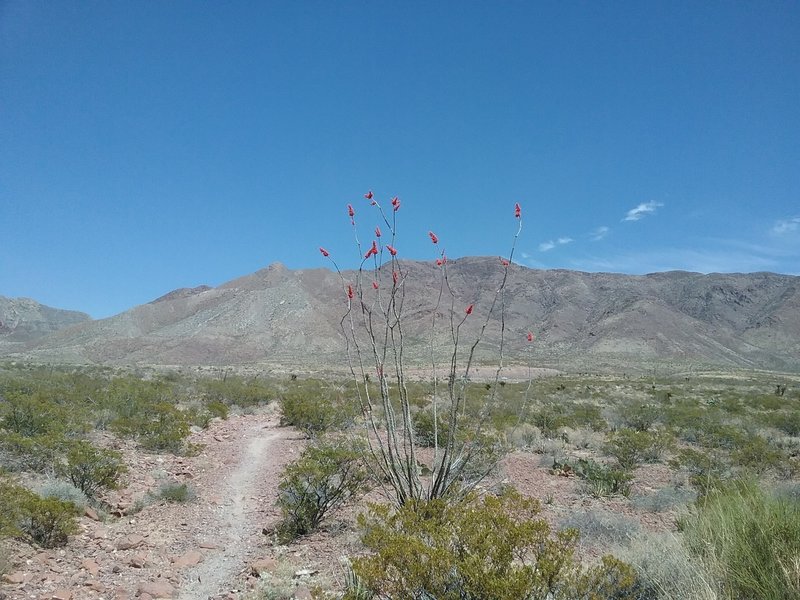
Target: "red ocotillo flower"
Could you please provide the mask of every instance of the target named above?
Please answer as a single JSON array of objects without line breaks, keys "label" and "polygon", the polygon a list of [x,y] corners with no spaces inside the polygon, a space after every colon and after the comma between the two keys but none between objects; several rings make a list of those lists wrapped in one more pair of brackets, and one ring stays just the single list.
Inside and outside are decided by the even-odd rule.
[{"label": "red ocotillo flower", "polygon": [[398,282],[398,280],[399,276],[397,271],[393,271],[392,275],[394,284],[396,285]]},{"label": "red ocotillo flower", "polygon": [[321,254],[325,257],[327,257],[329,256],[329,252],[324,248],[323,247],[319,247],[319,250]]},{"label": "red ocotillo flower", "polygon": [[372,200],[373,196],[373,193],[370,189],[364,196],[366,199],[371,200]]},{"label": "red ocotillo flower", "polygon": [[473,311],[474,306],[475,305],[471,304],[465,309],[465,314],[467,315],[471,315]]},{"label": "red ocotillo flower", "polygon": [[508,267],[510,263],[508,260],[501,258],[500,260],[503,267]]},{"label": "red ocotillo flower", "polygon": [[433,244],[437,244],[438,242],[438,238],[434,232],[430,231],[429,230],[428,234]]},{"label": "red ocotillo flower", "polygon": [[380,238],[382,234],[380,228],[376,226],[375,231],[375,233],[376,237]]},{"label": "red ocotillo flower", "polygon": [[514,215],[517,219],[521,218],[521,207],[519,203],[515,203]]},{"label": "red ocotillo flower", "polygon": [[436,261],[436,265],[438,266],[442,266],[444,263],[442,259],[437,259]]},{"label": "red ocotillo flower", "polygon": [[534,335],[532,332],[528,332],[527,337],[527,341],[529,342],[533,342],[534,340]]},{"label": "red ocotillo flower", "polygon": [[352,285],[348,284],[347,289],[347,295],[349,299],[353,299],[354,297],[354,291],[352,287]]},{"label": "red ocotillo flower", "polygon": [[391,245],[387,245],[386,248],[390,253],[393,257],[394,256],[397,254],[397,250],[392,246]]},{"label": "red ocotillo flower", "polygon": [[353,208],[351,204],[347,204],[348,214],[351,218],[353,218],[355,213]]},{"label": "red ocotillo flower", "polygon": [[400,201],[398,197],[394,197],[391,201],[391,203],[395,212],[399,210],[400,205]]},{"label": "red ocotillo flower", "polygon": [[373,240],[371,248],[367,251],[367,252],[364,257],[366,259],[373,255],[377,255],[378,251],[377,242]]},{"label": "red ocotillo flower", "polygon": [[377,282],[375,281],[373,281],[372,284],[373,289],[377,290],[378,288],[379,287]]}]

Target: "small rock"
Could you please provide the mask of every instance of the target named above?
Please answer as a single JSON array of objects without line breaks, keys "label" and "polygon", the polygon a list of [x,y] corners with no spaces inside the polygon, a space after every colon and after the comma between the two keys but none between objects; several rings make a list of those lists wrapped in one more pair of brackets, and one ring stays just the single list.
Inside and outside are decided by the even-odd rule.
[{"label": "small rock", "polygon": [[142,598],[146,594],[153,598],[166,599],[170,599],[174,597],[175,593],[173,586],[166,582],[161,581],[159,582],[144,582],[138,585],[138,595]]},{"label": "small rock", "polygon": [[312,595],[310,589],[304,586],[298,586],[295,590],[292,597],[296,600],[312,600]]},{"label": "small rock", "polygon": [[135,534],[131,534],[117,541],[116,546],[118,550],[126,550],[135,548],[141,545],[144,541],[143,535]]},{"label": "small rock", "polygon": [[100,518],[97,512],[92,508],[88,506],[84,509],[84,515],[90,519],[94,521],[100,521]]},{"label": "small rock", "polygon": [[146,558],[143,556],[138,554],[133,556],[132,556],[129,563],[131,567],[138,568],[144,568],[147,562]]},{"label": "small rock", "polygon": [[112,572],[116,574],[120,573],[122,569],[121,568],[119,565],[114,565],[112,568]]},{"label": "small rock", "polygon": [[274,558],[268,557],[264,557],[251,563],[250,568],[251,573],[257,577],[260,577],[261,572],[274,572],[277,567],[277,562]]},{"label": "small rock", "polygon": [[305,568],[307,569],[302,569],[295,572],[294,577],[299,578],[309,577],[314,575],[319,572],[316,570]]},{"label": "small rock", "polygon": [[198,546],[202,549],[219,549],[220,546],[218,544],[211,542],[201,542]]},{"label": "small rock", "polygon": [[90,589],[96,592],[101,593],[105,591],[105,587],[100,581],[94,580],[88,580],[84,585]]},{"label": "small rock", "polygon": [[73,597],[72,592],[66,589],[59,589],[54,591],[52,595],[50,596],[51,600],[72,600]]},{"label": "small rock", "polygon": [[25,582],[25,574],[20,571],[13,572],[3,575],[2,579],[5,583],[14,584],[20,584]]},{"label": "small rock", "polygon": [[82,567],[89,573],[93,576],[98,576],[100,568],[98,563],[92,559],[85,559],[82,563]]},{"label": "small rock", "polygon": [[181,568],[197,565],[199,563],[203,560],[203,556],[200,552],[196,551],[190,551],[175,559],[173,562],[176,567]]}]

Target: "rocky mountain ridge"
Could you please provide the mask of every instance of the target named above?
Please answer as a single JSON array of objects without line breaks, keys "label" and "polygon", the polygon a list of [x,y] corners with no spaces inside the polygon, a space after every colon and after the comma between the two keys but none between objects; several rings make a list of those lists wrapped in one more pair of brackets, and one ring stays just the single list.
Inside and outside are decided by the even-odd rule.
[{"label": "rocky mountain ridge", "polygon": [[[559,270],[534,270],[512,263],[505,292],[504,347],[505,363],[584,371],[713,368],[800,371],[800,277],[770,273],[710,274],[667,272],[639,276]],[[204,286],[176,291],[107,319],[82,322],[1,351],[8,358],[37,361],[117,365],[253,365],[312,370],[345,369],[344,334],[340,325],[348,300],[340,276],[326,269],[290,270],[277,263],[214,288]],[[441,268],[430,262],[402,261],[400,265],[404,290],[403,327],[407,360],[422,367],[430,364],[431,344],[438,359],[446,359],[451,348],[449,324],[450,294],[437,309],[437,324],[431,337],[431,323],[441,284]],[[498,259],[469,257],[447,263],[454,313],[460,319],[467,304],[475,305],[460,334],[468,347],[484,322],[504,270]],[[495,310],[476,355],[482,365],[497,362],[502,324]],[[361,273],[365,305],[371,306],[377,295],[371,285],[374,278],[384,296],[393,283],[390,269]],[[355,284],[359,273],[344,272],[344,281]],[[525,338],[530,330],[537,339],[530,345]]]}]

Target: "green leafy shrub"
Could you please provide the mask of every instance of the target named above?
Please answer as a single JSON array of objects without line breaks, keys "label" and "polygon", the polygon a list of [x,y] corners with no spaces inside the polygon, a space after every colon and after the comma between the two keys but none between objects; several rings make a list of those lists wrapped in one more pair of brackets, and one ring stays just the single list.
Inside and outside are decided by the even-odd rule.
[{"label": "green leafy shrub", "polygon": [[[411,501],[394,511],[390,507],[373,505],[368,516],[361,515],[359,522],[365,530],[363,542],[374,554],[353,560],[353,569],[360,582],[378,599],[413,600],[432,598],[443,600],[596,599],[603,598],[634,599],[636,577],[629,565],[607,558],[597,569],[583,570],[574,558],[577,536],[576,531],[564,531],[552,534],[546,521],[537,517],[539,504],[510,490],[500,497],[487,496],[480,500],[471,495],[459,503],[443,500]],[[357,596],[348,591],[345,599],[354,600]]]},{"label": "green leafy shrub", "polygon": [[784,455],[764,438],[757,435],[750,435],[739,445],[731,452],[731,460],[734,465],[741,467],[755,474],[762,474],[769,470],[778,468],[784,459]]},{"label": "green leafy shrub", "polygon": [[605,452],[616,459],[622,469],[633,469],[643,462],[655,462],[659,460],[667,449],[672,446],[672,437],[665,432],[649,432],[630,429],[621,429],[608,436],[607,442],[604,447]]},{"label": "green leafy shrub", "polygon": [[754,480],[735,480],[720,485],[700,499],[694,512],[680,522],[686,545],[724,585],[726,597],[786,600],[800,598],[800,503],[796,499],[766,494]]},{"label": "green leafy shrub", "polygon": [[53,498],[42,498],[30,492],[22,501],[20,507],[20,528],[33,541],[44,548],[51,548],[66,545],[69,535],[78,532],[77,513],[75,505],[70,502],[66,502]]},{"label": "green leafy shrub", "polygon": [[158,490],[153,496],[155,500],[162,500],[171,503],[184,503],[192,500],[195,496],[195,492],[185,483],[170,481],[161,485]]},{"label": "green leafy shrub", "polygon": [[144,449],[155,451],[164,451],[179,453],[184,447],[186,438],[190,432],[190,424],[186,414],[167,402],[158,402],[153,404],[142,403],[139,408],[134,414],[121,416],[111,424],[111,429],[122,435],[135,438]]},{"label": "green leafy shrub", "polygon": [[367,474],[362,464],[362,453],[339,442],[322,442],[309,445],[297,461],[288,465],[283,472],[279,486],[278,504],[284,516],[278,528],[278,536],[284,540],[290,540],[315,530],[327,514],[336,509],[351,497],[363,490],[367,479]]},{"label": "green leafy shrub", "polygon": [[127,470],[124,464],[120,453],[112,450],[97,448],[87,441],[79,440],[71,443],[68,451],[66,464],[61,467],[62,474],[71,481],[74,486],[80,490],[90,498],[95,498],[100,490],[107,489],[116,489],[119,485],[120,479]]},{"label": "green leafy shrub", "polygon": [[45,433],[33,436],[26,436],[19,433],[6,431],[0,433],[0,457],[3,466],[12,471],[31,471],[41,473],[53,472],[64,452],[64,448],[67,444],[65,438],[59,433]]},{"label": "green leafy shrub", "polygon": [[599,498],[617,495],[629,496],[633,480],[632,475],[624,470],[606,466],[591,460],[579,459],[574,468],[575,474],[586,481],[589,493],[594,497]]},{"label": "green leafy shrub", "polygon": [[427,408],[418,411],[414,414],[413,419],[414,433],[419,444],[424,447],[434,447],[437,443],[441,448],[448,436],[449,426],[449,411],[440,409],[437,415],[436,424],[434,421],[434,414],[432,409]]},{"label": "green leafy shrub", "polygon": [[281,425],[295,427],[303,431],[310,436],[318,435],[330,430],[344,427],[353,417],[352,410],[347,410],[345,399],[336,396],[334,391],[319,385],[307,381],[284,393],[280,400],[281,412]]},{"label": "green leafy shrub", "polygon": [[677,455],[669,464],[674,468],[685,468],[689,473],[689,482],[696,487],[701,495],[716,486],[718,482],[730,475],[730,470],[727,464],[720,455],[718,451],[704,451],[691,448],[684,448],[679,451]]}]

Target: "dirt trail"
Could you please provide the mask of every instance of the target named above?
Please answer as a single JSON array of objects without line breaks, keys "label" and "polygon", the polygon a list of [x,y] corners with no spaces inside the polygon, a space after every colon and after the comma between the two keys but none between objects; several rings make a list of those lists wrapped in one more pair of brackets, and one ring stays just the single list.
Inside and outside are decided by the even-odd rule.
[{"label": "dirt trail", "polygon": [[218,532],[218,538],[214,543],[220,547],[215,549],[200,563],[184,574],[188,582],[181,587],[179,598],[189,600],[213,598],[227,591],[247,567],[248,561],[256,557],[259,542],[263,544],[264,539],[260,532],[263,526],[264,502],[274,502],[276,480],[282,464],[276,464],[275,457],[280,455],[275,447],[285,436],[285,432],[258,423],[247,431],[239,445],[242,449],[238,465],[213,491],[222,496],[222,504],[214,510],[209,504],[210,513],[203,524]]}]

